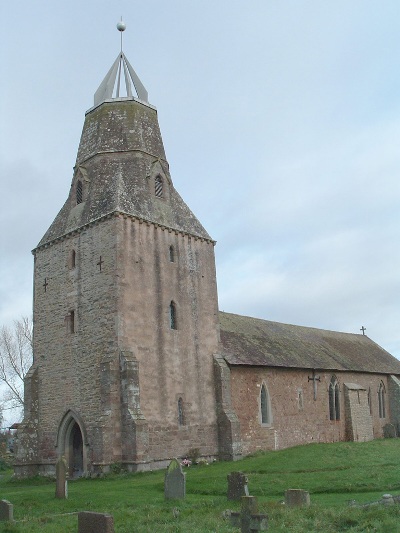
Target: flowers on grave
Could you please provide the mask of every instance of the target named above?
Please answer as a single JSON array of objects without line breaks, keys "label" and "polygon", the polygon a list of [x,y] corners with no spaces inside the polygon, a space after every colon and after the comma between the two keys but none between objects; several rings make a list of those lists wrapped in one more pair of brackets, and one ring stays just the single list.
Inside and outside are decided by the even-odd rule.
[{"label": "flowers on grave", "polygon": [[186,467],[187,467],[191,466],[192,462],[190,459],[185,458],[181,463],[181,466]]}]

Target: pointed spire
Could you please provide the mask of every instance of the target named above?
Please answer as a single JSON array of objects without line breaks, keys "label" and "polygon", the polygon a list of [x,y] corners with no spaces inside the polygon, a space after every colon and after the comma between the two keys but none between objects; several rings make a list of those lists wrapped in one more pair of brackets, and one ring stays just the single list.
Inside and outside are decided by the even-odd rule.
[{"label": "pointed spire", "polygon": [[133,98],[132,89],[132,85],[134,86],[138,99],[145,103],[148,103],[148,93],[131,65],[122,50],[122,33],[127,28],[121,17],[121,21],[117,23],[117,28],[121,33],[121,50],[107,74],[94,95],[94,107],[109,99],[120,98],[121,88],[121,74],[123,73],[125,84],[126,96],[129,98]]}]

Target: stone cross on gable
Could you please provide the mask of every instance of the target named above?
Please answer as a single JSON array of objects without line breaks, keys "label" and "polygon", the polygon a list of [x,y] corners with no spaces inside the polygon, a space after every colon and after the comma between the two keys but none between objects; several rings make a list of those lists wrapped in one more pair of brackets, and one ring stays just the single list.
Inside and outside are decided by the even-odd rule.
[{"label": "stone cross on gable", "polygon": [[360,331],[362,331],[362,335],[365,335],[366,328],[363,326],[360,328]]}]

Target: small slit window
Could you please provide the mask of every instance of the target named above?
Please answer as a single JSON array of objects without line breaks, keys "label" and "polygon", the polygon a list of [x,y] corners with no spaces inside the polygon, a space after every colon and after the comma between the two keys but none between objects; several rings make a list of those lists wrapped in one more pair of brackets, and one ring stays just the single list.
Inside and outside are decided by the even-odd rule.
[{"label": "small slit window", "polygon": [[302,389],[298,389],[298,408],[299,410],[303,410],[304,408],[304,404],[303,393]]},{"label": "small slit window", "polygon": [[179,426],[183,426],[185,425],[184,408],[183,403],[183,399],[180,397],[178,400],[178,422]]},{"label": "small slit window", "polygon": [[371,389],[369,386],[368,393],[368,403],[370,414],[371,416],[372,414],[372,400],[371,393]]},{"label": "small slit window", "polygon": [[68,332],[72,334],[75,333],[75,312],[72,310],[68,313],[67,318],[67,326]]},{"label": "small slit window", "polygon": [[76,267],[76,252],[73,248],[70,253],[70,268],[73,269]]},{"label": "small slit window", "polygon": [[155,196],[161,198],[163,197],[163,180],[161,176],[159,174],[155,179]]},{"label": "small slit window", "polygon": [[379,414],[379,418],[386,418],[385,394],[386,393],[384,385],[382,381],[379,386],[378,393],[378,400]]},{"label": "small slit window", "polygon": [[176,306],[174,302],[172,300],[169,307],[170,321],[170,328],[176,330],[177,328],[176,310]]},{"label": "small slit window", "polygon": [[175,262],[175,251],[173,246],[171,245],[169,248],[169,258],[170,262]]}]

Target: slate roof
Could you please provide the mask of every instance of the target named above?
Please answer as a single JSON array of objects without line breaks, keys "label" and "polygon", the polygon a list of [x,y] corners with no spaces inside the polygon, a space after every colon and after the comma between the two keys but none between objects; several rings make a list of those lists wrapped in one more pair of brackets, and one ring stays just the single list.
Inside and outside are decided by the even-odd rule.
[{"label": "slate roof", "polygon": [[390,374],[400,374],[400,361],[374,342],[367,335],[337,332],[273,322],[255,318],[219,312],[222,354],[229,365],[262,366],[335,370]]}]

